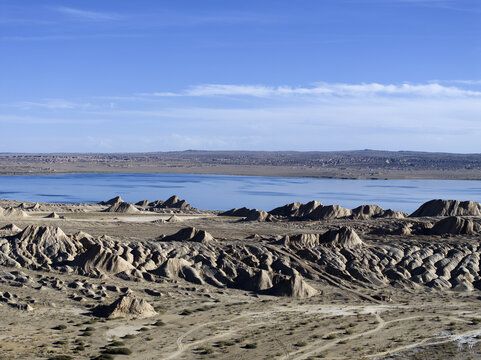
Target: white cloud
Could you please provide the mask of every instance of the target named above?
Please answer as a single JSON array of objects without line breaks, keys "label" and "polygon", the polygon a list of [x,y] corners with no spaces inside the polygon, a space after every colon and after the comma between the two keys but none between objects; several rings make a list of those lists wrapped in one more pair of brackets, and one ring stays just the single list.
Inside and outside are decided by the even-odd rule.
[{"label": "white cloud", "polygon": [[[479,152],[478,140],[481,135],[481,109],[480,92],[438,84],[336,84],[320,83],[310,87],[238,85],[213,85],[192,87],[177,93],[162,94],[162,99],[150,95],[127,97],[91,98],[92,107],[80,108],[73,102],[50,99],[29,103],[40,108],[26,111],[24,115],[37,113],[40,118],[0,115],[0,123],[17,131],[26,132],[24,124],[51,124],[76,146],[80,146],[77,140],[78,132],[67,131],[72,123],[91,137],[94,130],[96,138],[125,139],[125,141],[101,142],[91,140],[92,150],[128,151],[140,151],[199,149],[317,150],[334,150],[372,148],[392,150],[414,150],[460,152]],[[242,101],[230,101],[230,97],[242,97]],[[207,97],[223,95],[213,101]],[[109,105],[112,101],[116,102],[114,108]],[[14,140],[6,139],[14,146]],[[100,125],[91,128],[95,122]]]},{"label": "white cloud", "polygon": [[481,91],[476,91],[453,86],[445,86],[438,83],[418,84],[411,84],[407,83],[399,84],[391,84],[367,83],[357,84],[335,83],[319,83],[311,87],[271,86],[255,85],[215,84],[208,84],[192,86],[178,93],[172,92],[163,92],[147,93],[137,94],[142,96],[165,97],[185,96],[196,97],[221,96],[247,96],[264,98],[296,96],[313,96],[322,97],[333,96],[352,97],[375,96],[410,96],[433,97],[481,97]]},{"label": "white cloud", "polygon": [[108,13],[92,11],[84,10],[69,7],[65,7],[56,7],[52,9],[56,11],[73,17],[81,20],[96,21],[108,21],[117,20],[121,19],[121,16],[117,14]]},{"label": "white cloud", "polygon": [[42,108],[54,110],[62,110],[84,108],[88,108],[93,106],[88,103],[78,103],[61,99],[45,99],[40,101],[24,101],[18,102],[11,104],[11,106],[28,109],[33,108]]}]

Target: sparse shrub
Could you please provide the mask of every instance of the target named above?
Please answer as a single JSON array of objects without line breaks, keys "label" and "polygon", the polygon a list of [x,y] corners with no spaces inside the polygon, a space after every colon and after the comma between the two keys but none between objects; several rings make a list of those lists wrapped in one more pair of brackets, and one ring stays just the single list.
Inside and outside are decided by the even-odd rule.
[{"label": "sparse shrub", "polygon": [[73,357],[69,355],[55,355],[57,356],[50,357],[49,360],[73,360]]},{"label": "sparse shrub", "polygon": [[166,324],[161,320],[157,320],[156,322],[151,325],[153,326],[163,326]]},{"label": "sparse shrub", "polygon": [[118,347],[126,345],[124,343],[124,342],[116,340],[113,340],[110,345],[110,346],[114,347]]},{"label": "sparse shrub", "polygon": [[136,336],[132,334],[127,334],[121,338],[125,339],[134,339]]},{"label": "sparse shrub", "polygon": [[108,354],[102,354],[92,359],[93,360],[111,360],[115,358],[112,355]]},{"label": "sparse shrub", "polygon": [[206,346],[202,346],[195,349],[195,351],[202,355],[206,355],[214,353],[214,349],[210,347]]},{"label": "sparse shrub", "polygon": [[245,344],[244,347],[246,349],[256,349],[257,347],[257,343],[247,343],[249,344]]},{"label": "sparse shrub", "polygon": [[113,348],[107,347],[103,352],[104,354],[123,355],[128,355],[132,354],[132,351],[130,349],[126,348],[119,347],[117,348]]},{"label": "sparse shrub", "polygon": [[150,330],[150,329],[146,327],[143,327],[138,330],[140,331],[146,331]]},{"label": "sparse shrub", "polygon": [[57,330],[63,330],[67,329],[67,326],[65,324],[61,324],[56,326],[52,329]]},{"label": "sparse shrub", "polygon": [[304,341],[298,341],[298,342],[294,344],[294,346],[299,347],[303,347],[307,345],[308,344]]},{"label": "sparse shrub", "polygon": [[214,345],[217,347],[225,347],[232,346],[236,343],[235,342],[227,340],[223,341],[219,341]]},{"label": "sparse shrub", "polygon": [[185,309],[178,315],[183,315],[183,316],[192,314],[193,312],[193,311],[189,309]]}]

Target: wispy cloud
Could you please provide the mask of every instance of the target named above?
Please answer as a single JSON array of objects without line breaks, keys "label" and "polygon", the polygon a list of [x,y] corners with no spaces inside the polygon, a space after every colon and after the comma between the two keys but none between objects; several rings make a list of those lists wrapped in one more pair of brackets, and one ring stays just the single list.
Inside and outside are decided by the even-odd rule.
[{"label": "wispy cloud", "polygon": [[52,8],[54,11],[68,15],[72,17],[80,20],[93,21],[108,21],[119,20],[123,17],[117,14],[102,12],[93,11],[85,10],[74,8],[60,6],[62,7],[56,7]]},{"label": "wispy cloud", "polygon": [[452,0],[345,0],[349,2],[362,3],[374,3],[386,5],[387,4],[403,4],[407,5],[427,7],[432,8],[438,8],[442,9],[462,12],[481,13],[481,8],[479,5],[479,1],[474,0],[470,1]]},{"label": "wispy cloud", "polygon": [[471,85],[481,85],[481,79],[477,80],[471,79],[459,80],[443,80],[433,81],[436,82],[447,83],[447,84],[451,83],[452,84]]},{"label": "wispy cloud", "polygon": [[275,97],[298,96],[338,96],[353,97],[379,95],[382,96],[411,96],[434,97],[481,97],[481,91],[476,91],[453,86],[445,86],[438,83],[418,84],[389,84],[369,83],[357,84],[335,83],[320,83],[314,86],[310,87],[277,86],[222,84],[208,84],[192,86],[180,92],[165,92],[143,93],[137,95],[144,96],[165,97],[192,96],[190,97],[228,96]]},{"label": "wispy cloud", "polygon": [[61,99],[44,99],[39,101],[24,101],[16,102],[10,105],[10,106],[27,109],[34,108],[42,108],[54,110],[64,110],[84,108],[89,108],[93,105],[89,103],[79,103]]}]

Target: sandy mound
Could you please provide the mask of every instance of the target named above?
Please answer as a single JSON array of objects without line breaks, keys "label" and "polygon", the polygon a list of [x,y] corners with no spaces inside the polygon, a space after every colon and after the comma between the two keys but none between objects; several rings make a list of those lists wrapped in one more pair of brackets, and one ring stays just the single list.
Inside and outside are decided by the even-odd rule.
[{"label": "sandy mound", "polygon": [[454,217],[448,217],[437,222],[434,225],[430,232],[435,235],[452,234],[474,234],[480,231],[480,225],[475,223],[470,219],[465,219],[458,217],[452,216]]},{"label": "sandy mound", "polygon": [[169,208],[176,208],[184,210],[189,210],[192,208],[190,204],[188,204],[186,200],[181,200],[175,195],[173,195],[163,203],[163,206]]},{"label": "sandy mound", "polygon": [[283,239],[282,243],[286,246],[298,248],[313,248],[319,245],[319,234],[296,234],[298,235],[287,236]]},{"label": "sandy mound", "polygon": [[53,212],[52,213],[46,216],[45,217],[45,218],[56,219],[61,219],[64,217],[59,216],[57,213]]},{"label": "sandy mound", "polygon": [[301,275],[296,273],[289,278],[281,280],[268,291],[271,295],[280,296],[292,297],[299,298],[306,298],[317,295],[319,293],[315,289],[305,282]]},{"label": "sandy mound", "polygon": [[122,317],[131,318],[131,317],[138,318],[145,318],[153,316],[157,314],[152,306],[148,302],[143,299],[138,297],[131,293],[126,294],[121,296],[115,301],[111,304],[107,306],[103,306],[96,309],[93,313],[97,316],[112,318]]},{"label": "sandy mound", "polygon": [[129,214],[135,213],[139,213],[140,211],[133,205],[129,203],[125,202],[119,202],[112,205],[107,209],[102,211],[106,212],[125,213],[131,213]]},{"label": "sandy mound", "polygon": [[367,219],[372,218],[372,217],[381,215],[384,211],[382,208],[376,205],[362,205],[352,210],[352,218],[355,219]]},{"label": "sandy mound", "polygon": [[181,223],[185,221],[181,218],[175,215],[173,215],[170,217],[166,220],[165,219],[165,223]]},{"label": "sandy mound", "polygon": [[322,234],[301,234],[286,236],[278,243],[290,247],[299,249],[306,248],[314,248],[320,245],[326,245],[341,248],[355,248],[364,244],[360,237],[359,237],[355,231],[347,227],[342,227],[337,230],[330,230]]},{"label": "sandy mound", "polygon": [[267,222],[271,222],[275,221],[275,217],[270,214],[262,210],[260,210],[254,209],[245,219],[245,221],[250,221]]},{"label": "sandy mound", "polygon": [[290,217],[297,216],[297,213],[302,204],[299,202],[296,202],[288,204],[274,209],[268,212],[271,214],[275,216]]},{"label": "sandy mound", "polygon": [[119,203],[124,202],[122,198],[119,196],[117,196],[113,198],[108,200],[109,201],[101,201],[100,204],[103,205],[113,205]]},{"label": "sandy mound", "polygon": [[165,201],[157,200],[148,204],[150,207],[157,208],[171,208],[183,210],[191,210],[194,208],[185,200],[180,200],[177,195],[174,195]]},{"label": "sandy mound", "polygon": [[183,229],[172,235],[159,238],[159,240],[166,241],[176,241],[193,242],[206,243],[210,242],[214,240],[213,236],[206,231],[197,229],[193,227],[188,227]]},{"label": "sandy mound", "polygon": [[109,250],[98,244],[92,246],[85,252],[76,257],[69,265],[78,268],[83,274],[91,276],[96,276],[100,273],[104,273],[117,274],[123,272],[128,272],[135,269],[133,266],[125,260],[119,256],[114,254]]},{"label": "sandy mound", "polygon": [[414,212],[409,217],[437,216],[481,216],[481,204],[476,202],[471,201],[445,200],[437,199],[426,202],[422,205]]},{"label": "sandy mound", "polygon": [[325,206],[315,200],[304,204],[297,202],[285,205],[274,209],[269,212],[269,214],[285,218],[288,220],[313,220],[317,221],[340,218],[362,219],[366,219],[382,217],[397,218],[402,218],[406,216],[404,213],[391,210],[384,210],[376,205],[362,205],[352,210],[344,208],[338,205],[331,205]]},{"label": "sandy mound", "polygon": [[18,227],[14,224],[8,224],[1,228],[0,229],[0,237],[11,236],[16,234],[22,231],[22,229]]},{"label": "sandy mound", "polygon": [[388,210],[384,210],[384,212],[380,215],[376,217],[388,218],[391,218],[400,219],[408,217],[408,214],[403,212],[390,209],[386,209]]},{"label": "sandy mound", "polygon": [[190,262],[189,262],[184,259],[172,258],[163,263],[154,273],[161,276],[171,279],[176,279],[181,278],[193,283],[198,284],[203,284],[204,282],[201,277],[198,271],[192,267]]},{"label": "sandy mound", "polygon": [[327,206],[321,206],[317,207],[314,211],[305,216],[311,220],[321,220],[347,217],[351,215],[351,210],[342,207],[338,205],[331,205]]},{"label": "sandy mound", "polygon": [[24,211],[20,209],[16,208],[9,207],[5,208],[0,207],[0,217],[11,218],[22,218],[30,216]]},{"label": "sandy mound", "polygon": [[219,216],[224,216],[243,217],[245,221],[271,222],[275,220],[274,216],[262,210],[254,209],[249,209],[245,207],[239,209],[235,208],[230,210],[219,214]]},{"label": "sandy mound", "polygon": [[83,245],[79,242],[69,237],[58,227],[42,226],[36,226],[30,225],[19,233],[6,239],[4,245],[0,246],[0,251],[3,256],[0,256],[0,263],[12,266],[23,266],[29,268],[36,268],[71,260],[81,251],[83,251]]},{"label": "sandy mound", "polygon": [[230,210],[221,213],[217,216],[223,216],[242,217],[246,217],[250,214],[252,210],[248,208],[244,207],[240,208],[234,208]]},{"label": "sandy mound", "polygon": [[331,230],[320,236],[319,243],[335,247],[346,248],[353,248],[365,245],[361,239],[354,230],[348,227],[342,227],[337,230]]}]

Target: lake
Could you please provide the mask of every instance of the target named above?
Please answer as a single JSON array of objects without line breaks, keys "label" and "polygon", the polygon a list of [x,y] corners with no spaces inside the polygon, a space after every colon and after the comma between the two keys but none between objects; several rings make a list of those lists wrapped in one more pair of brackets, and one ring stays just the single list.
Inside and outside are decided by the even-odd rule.
[{"label": "lake", "polygon": [[291,202],[317,200],[326,205],[337,204],[351,209],[363,204],[376,204],[384,208],[390,208],[407,212],[412,212],[425,201],[436,198],[481,201],[481,181],[427,180],[365,180],[298,178],[209,175],[181,174],[68,174],[64,175],[0,176],[0,198],[27,201],[50,202],[97,202],[121,195],[125,201],[134,202],[145,199],[149,200],[166,199],[175,193],[199,209],[222,210],[243,206],[268,210]]}]

